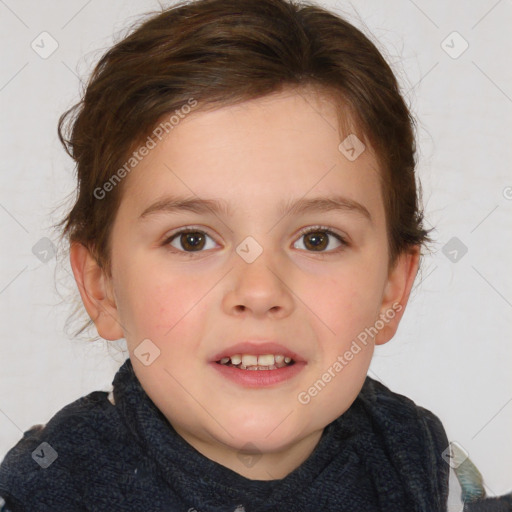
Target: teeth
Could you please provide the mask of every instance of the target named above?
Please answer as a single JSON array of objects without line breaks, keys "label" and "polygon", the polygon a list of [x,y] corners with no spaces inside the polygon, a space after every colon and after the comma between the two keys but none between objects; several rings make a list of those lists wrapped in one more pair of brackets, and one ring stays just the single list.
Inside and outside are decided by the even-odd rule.
[{"label": "teeth", "polygon": [[244,354],[243,356],[242,354],[242,364],[247,367],[248,366],[257,365],[258,363],[258,357],[253,355],[248,355]]},{"label": "teeth", "polygon": [[265,355],[236,354],[230,357],[224,357],[220,360],[220,364],[234,366],[244,370],[271,370],[283,367],[288,364],[291,363],[292,359],[283,355],[263,354]]},{"label": "teeth", "polygon": [[256,363],[260,366],[269,366],[273,365],[275,361],[274,359],[274,355],[270,354],[266,354],[268,355],[262,355],[258,356],[258,363]]},{"label": "teeth", "polygon": [[273,370],[278,368],[274,365],[266,366],[259,366],[261,365],[256,366],[252,366],[246,367],[242,365],[241,364],[240,369],[253,371],[256,370]]},{"label": "teeth", "polygon": [[231,362],[233,365],[237,365],[241,363],[242,362],[242,358],[241,355],[234,355],[232,356],[231,357]]}]

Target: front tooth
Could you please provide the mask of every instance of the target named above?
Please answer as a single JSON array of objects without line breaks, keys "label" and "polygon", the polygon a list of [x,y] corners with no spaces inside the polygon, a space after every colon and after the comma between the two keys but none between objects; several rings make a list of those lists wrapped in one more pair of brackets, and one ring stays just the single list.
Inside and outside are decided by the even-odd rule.
[{"label": "front tooth", "polygon": [[247,366],[256,365],[258,364],[258,357],[254,355],[243,354],[241,360],[242,364],[247,367]]},{"label": "front tooth", "polygon": [[241,363],[242,362],[242,358],[241,355],[238,354],[236,355],[231,356],[231,362],[233,365],[237,365]]},{"label": "front tooth", "polygon": [[274,355],[272,354],[264,354],[266,355],[262,355],[258,356],[257,363],[260,366],[269,366],[274,365]]}]

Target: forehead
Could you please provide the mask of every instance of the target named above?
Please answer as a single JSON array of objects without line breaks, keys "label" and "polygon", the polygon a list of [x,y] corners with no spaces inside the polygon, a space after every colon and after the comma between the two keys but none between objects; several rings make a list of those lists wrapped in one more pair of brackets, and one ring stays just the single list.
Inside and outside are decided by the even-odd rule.
[{"label": "forehead", "polygon": [[[169,192],[190,196],[225,198],[230,203],[243,207],[249,197],[259,197],[262,210],[268,204],[302,197],[324,195],[334,192],[354,200],[364,198],[370,209],[380,206],[380,185],[378,165],[372,148],[368,146],[352,161],[345,145],[340,146],[349,133],[343,132],[340,123],[340,108],[330,97],[308,90],[284,92],[238,104],[205,110],[196,110],[183,117],[167,136],[140,162],[124,183],[124,203],[129,203],[140,214],[149,203]],[[350,128],[351,118],[344,118],[345,125]]]}]

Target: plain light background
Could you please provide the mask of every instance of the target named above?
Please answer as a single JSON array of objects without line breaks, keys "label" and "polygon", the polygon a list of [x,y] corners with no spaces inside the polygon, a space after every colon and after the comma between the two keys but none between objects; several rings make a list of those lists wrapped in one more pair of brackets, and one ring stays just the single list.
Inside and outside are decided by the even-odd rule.
[{"label": "plain light background", "polygon": [[[510,65],[512,8],[510,0],[451,1],[437,0],[343,1],[324,0],[317,3],[340,13],[370,36],[393,67],[406,98],[418,120],[418,171],[422,184],[427,227],[435,226],[433,254],[426,256],[397,335],[388,344],[376,348],[369,375],[435,413],[442,420],[450,440],[460,442],[483,474],[490,496],[512,491],[512,274],[510,263],[512,244],[512,137],[512,69]],[[64,325],[72,310],[70,294],[78,292],[67,260],[51,252],[58,235],[50,227],[66,213],[74,187],[74,166],[57,139],[57,118],[80,98],[81,84],[116,36],[147,12],[160,10],[157,0],[54,0],[50,1],[0,0],[0,27],[2,55],[0,74],[1,136],[0,185],[0,226],[3,242],[0,259],[0,460],[30,426],[48,421],[60,408],[94,390],[109,390],[114,374],[128,354],[120,351],[124,344],[69,339]],[[38,44],[40,52],[51,50],[52,38],[59,46],[45,59],[30,46]]]}]

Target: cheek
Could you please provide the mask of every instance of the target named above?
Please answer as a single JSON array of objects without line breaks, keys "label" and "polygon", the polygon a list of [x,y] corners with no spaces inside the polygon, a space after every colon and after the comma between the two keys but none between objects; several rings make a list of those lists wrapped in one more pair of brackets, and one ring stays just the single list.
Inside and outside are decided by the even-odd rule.
[{"label": "cheek", "polygon": [[129,347],[134,347],[144,339],[149,338],[161,347],[171,348],[168,340],[182,336],[187,330],[188,324],[194,316],[194,310],[204,293],[204,286],[199,281],[189,277],[182,277],[174,275],[169,278],[169,273],[155,267],[149,268],[145,266],[145,272],[127,276],[119,286],[119,295],[122,299],[119,304],[119,310],[122,322],[128,330],[127,341]]},{"label": "cheek", "polygon": [[[339,354],[310,385],[305,394],[300,397],[308,399],[313,407],[312,416],[318,416],[322,423],[328,423],[343,414],[351,405],[361,390],[367,374],[373,352],[373,344],[364,345],[360,344],[359,352],[355,353],[350,351]],[[350,361],[346,356],[351,353]]]},{"label": "cheek", "polygon": [[332,273],[333,277],[318,281],[316,286],[312,288],[311,283],[303,283],[304,294],[307,298],[306,303],[328,329],[329,334],[327,338],[331,337],[337,340],[336,348],[339,349],[349,342],[368,326],[373,325],[378,315],[382,292],[379,278],[375,269],[371,270],[371,266],[352,266],[343,269],[337,273]]}]

